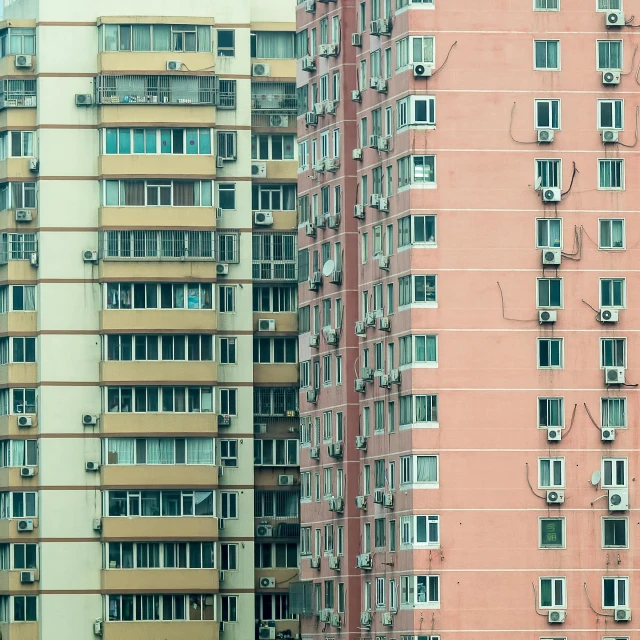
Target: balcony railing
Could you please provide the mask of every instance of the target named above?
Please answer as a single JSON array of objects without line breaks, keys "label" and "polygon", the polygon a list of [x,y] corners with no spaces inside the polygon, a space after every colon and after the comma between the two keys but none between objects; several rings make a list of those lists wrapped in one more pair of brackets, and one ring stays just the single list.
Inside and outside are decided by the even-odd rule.
[{"label": "balcony railing", "polygon": [[211,231],[155,230],[115,230],[102,232],[101,258],[105,260],[119,259],[138,260],[215,260],[215,233]]},{"label": "balcony railing", "polygon": [[296,97],[296,87],[295,83],[262,82],[254,82],[251,89],[252,107],[252,112],[285,113],[290,113],[295,117],[297,100]]},{"label": "balcony railing", "polygon": [[288,281],[295,282],[297,278],[297,235],[286,233],[263,233],[255,232],[252,239],[252,255],[253,259],[252,276],[253,280],[270,281]]},{"label": "balcony railing", "polygon": [[296,518],[299,517],[299,504],[300,496],[299,491],[261,490],[256,490],[254,494],[254,517],[267,519],[271,520]]},{"label": "balcony railing", "polygon": [[288,388],[254,388],[254,415],[262,417],[296,417],[298,410],[298,390],[294,388]]},{"label": "balcony railing", "polygon": [[22,79],[10,80],[2,80],[0,96],[0,109],[11,107],[37,107],[36,90],[36,79],[30,80]]},{"label": "balcony railing", "polygon": [[37,262],[37,254],[38,248],[37,241],[37,237],[35,233],[23,234],[9,234],[5,233],[0,236],[0,264],[5,264],[10,260],[32,260],[35,253]]}]

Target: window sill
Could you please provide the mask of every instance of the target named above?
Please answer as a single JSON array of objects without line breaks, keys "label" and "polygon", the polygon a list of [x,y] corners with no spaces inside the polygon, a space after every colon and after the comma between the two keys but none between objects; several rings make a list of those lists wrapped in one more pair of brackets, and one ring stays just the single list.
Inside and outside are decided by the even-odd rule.
[{"label": "window sill", "polygon": [[398,248],[398,253],[414,249],[437,249],[437,243],[412,243]]},{"label": "window sill", "polygon": [[434,369],[438,368],[438,362],[423,362],[425,363],[419,362],[421,363],[412,363],[399,366],[399,370],[402,371],[413,369]]},{"label": "window sill", "polygon": [[418,483],[402,484],[399,490],[404,491],[422,489],[439,489],[439,485],[438,481],[433,483]]},{"label": "window sill", "polygon": [[437,189],[437,182],[419,183],[415,183],[411,183],[398,188],[398,194],[411,189],[422,190]]},{"label": "window sill", "polygon": [[426,609],[440,609],[440,602],[436,603],[422,603],[406,604],[402,604],[400,607],[401,610]]},{"label": "window sill", "polygon": [[419,422],[417,423],[412,423],[405,425],[400,425],[400,431],[406,430],[417,429],[435,429],[439,428],[439,422]]},{"label": "window sill", "polygon": [[438,302],[415,302],[413,303],[399,306],[397,311],[403,311],[412,309],[431,308],[438,308]]}]

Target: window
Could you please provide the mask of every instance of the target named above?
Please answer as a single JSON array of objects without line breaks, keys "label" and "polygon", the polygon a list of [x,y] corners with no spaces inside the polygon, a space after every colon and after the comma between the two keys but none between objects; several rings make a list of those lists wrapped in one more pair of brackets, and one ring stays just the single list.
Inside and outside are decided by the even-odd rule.
[{"label": "window", "polygon": [[223,439],[219,440],[220,454],[220,461],[222,466],[237,467],[238,461],[238,440],[232,440]]},{"label": "window", "polygon": [[296,211],[296,185],[276,185],[254,184],[252,187],[252,209],[257,210],[267,211],[282,210]]},{"label": "window", "polygon": [[32,388],[16,388],[11,389],[12,399],[12,413],[17,414],[24,414],[22,413],[32,414],[36,413],[36,389]]},{"label": "window", "polygon": [[599,179],[598,188],[602,190],[624,190],[624,159],[598,159]]},{"label": "window", "polygon": [[547,397],[547,398],[538,398],[538,426],[543,428],[552,427],[563,427],[564,423],[564,398],[557,398]]},{"label": "window", "polygon": [[106,387],[106,404],[108,412],[135,413],[201,413],[213,411],[213,391],[211,387],[193,387],[153,386],[141,387]]},{"label": "window", "polygon": [[553,608],[566,608],[566,586],[564,577],[558,578],[549,577],[539,578],[539,606],[546,609]]},{"label": "window", "polygon": [[153,490],[111,490],[104,492],[104,515],[109,517],[156,516],[174,516],[214,516],[214,491],[172,490],[157,491]]},{"label": "window", "polygon": [[549,129],[560,130],[560,100],[554,99],[547,99],[543,100],[535,100],[535,129]]},{"label": "window", "polygon": [[389,552],[396,552],[396,520],[389,520]]},{"label": "window", "polygon": [[143,154],[212,155],[211,128],[178,128],[174,129],[136,128],[104,128],[101,140],[103,154]]},{"label": "window", "polygon": [[28,182],[12,183],[8,182],[0,185],[0,210],[14,209],[19,208],[36,208],[37,204],[37,187],[35,182]]},{"label": "window", "polygon": [[237,364],[237,338],[220,338],[220,364]]},{"label": "window", "polygon": [[105,559],[105,568],[113,569],[152,568],[189,568],[194,569],[213,568],[215,555],[213,542],[175,542],[159,543],[109,542]]},{"label": "window", "polygon": [[376,518],[374,524],[374,543],[376,548],[384,548],[386,545],[386,530],[387,522],[385,518]]},{"label": "window", "polygon": [[253,363],[270,364],[297,363],[297,338],[254,338],[253,345]]},{"label": "window", "polygon": [[238,492],[228,492],[222,491],[220,494],[220,505],[221,503],[220,517],[223,518],[238,519]]},{"label": "window", "polygon": [[294,134],[254,134],[251,138],[251,156],[252,160],[294,160],[295,156],[296,140]]},{"label": "window", "polygon": [[422,423],[433,423],[429,426],[437,426],[438,420],[438,397],[436,393],[432,395],[409,395],[400,397],[400,426],[406,426],[411,425],[416,426]]},{"label": "window", "polygon": [[536,11],[558,11],[560,7],[559,6],[560,0],[535,0],[534,9]]},{"label": "window", "polygon": [[601,485],[601,489],[618,488],[623,488],[627,486],[627,458],[602,458]]},{"label": "window", "polygon": [[414,456],[404,456],[400,458],[400,464],[401,468],[400,475],[400,484],[436,484],[438,481],[438,455],[416,455]]},{"label": "window", "polygon": [[31,131],[11,131],[0,134],[0,159],[3,160],[10,157],[32,157],[35,155],[34,146],[34,140],[35,132]]},{"label": "window", "polygon": [[599,40],[596,42],[597,46],[597,69],[601,71],[610,69],[617,70],[622,70],[623,58],[623,45],[622,40]]},{"label": "window", "polygon": [[12,467],[35,466],[38,464],[38,440],[29,440],[6,440],[0,441],[0,468]]},{"label": "window", "polygon": [[436,243],[436,216],[430,215],[414,215],[405,217],[398,219],[398,248],[405,247],[416,244],[427,244],[432,245]]},{"label": "window", "polygon": [[435,61],[435,40],[434,36],[412,36],[411,39],[410,63],[424,63],[428,65],[434,65]]},{"label": "window", "polygon": [[253,286],[253,312],[260,312],[278,313],[283,312],[295,312],[297,308],[297,289],[293,287],[277,286],[270,287],[264,286]]},{"label": "window", "polygon": [[554,187],[561,188],[561,160],[549,159],[545,159],[543,160],[536,160],[536,189],[540,189],[550,187]]},{"label": "window", "polygon": [[616,279],[600,279],[600,307],[609,307],[624,308],[626,303],[625,294],[625,278],[620,278]]},{"label": "window", "polygon": [[628,606],[629,602],[629,579],[626,577],[603,577],[602,588],[602,608],[613,608],[619,606]]},{"label": "window", "polygon": [[419,156],[407,156],[398,160],[398,188],[412,184],[435,185],[436,180],[435,167],[435,155],[421,155]]},{"label": "window", "polygon": [[18,363],[32,363],[36,362],[36,338],[11,338],[11,362]]},{"label": "window", "polygon": [[536,248],[561,248],[562,244],[562,218],[540,218],[536,220]]},{"label": "window", "polygon": [[614,10],[618,10],[622,9],[622,0],[597,0],[597,11],[601,11],[613,9]]},{"label": "window", "polygon": [[131,207],[159,206],[176,207],[202,206],[207,207],[213,206],[212,187],[212,180],[182,180],[160,179],[149,179],[145,180],[103,180],[102,185],[102,206]]},{"label": "window", "polygon": [[563,368],[563,338],[554,338],[552,339],[537,339],[538,345],[538,368],[548,368],[559,369]]},{"label": "window", "polygon": [[409,576],[401,576],[401,605],[420,606],[439,605],[439,591],[440,587],[439,576],[429,575],[411,575]]},{"label": "window", "polygon": [[623,100],[598,100],[598,129],[615,129],[622,130],[624,126],[624,122],[623,118],[624,112],[624,105]]},{"label": "window", "polygon": [[298,466],[298,449],[299,441],[296,439],[254,439],[254,464],[257,466]]},{"label": "window", "polygon": [[34,28],[9,28],[0,31],[0,58],[9,55],[25,54],[32,55],[36,53],[36,32]]},{"label": "window", "polygon": [[560,42],[557,40],[534,40],[534,69],[539,70],[560,70]]},{"label": "window", "polygon": [[29,543],[25,544],[21,543],[16,543],[11,545],[13,550],[12,569],[36,569],[38,565],[38,545],[34,543]]},{"label": "window", "polygon": [[121,334],[111,334],[103,337],[103,361],[213,361],[213,336],[193,334],[187,335],[171,334],[167,335]]},{"label": "window", "polygon": [[601,338],[601,367],[626,367],[626,338]]},{"label": "window", "polygon": [[13,600],[13,622],[28,622],[37,621],[37,606],[38,596],[12,596]]},{"label": "window", "polygon": [[624,249],[625,245],[625,223],[624,219],[599,219],[599,249]]},{"label": "window", "polygon": [[539,518],[539,525],[540,529],[539,540],[539,544],[540,548],[565,548],[565,518]]},{"label": "window", "polygon": [[233,416],[237,415],[237,389],[220,389],[220,414]]},{"label": "window", "polygon": [[603,397],[601,400],[601,424],[602,428],[627,428],[627,397]]},{"label": "window", "polygon": [[238,622],[238,596],[232,595],[220,595],[221,603],[221,615],[220,620],[225,623],[234,622]]},{"label": "window", "polygon": [[205,25],[199,26],[186,25],[146,24],[106,24],[102,26],[101,43],[104,51],[163,51],[186,52],[208,52],[212,51],[211,40],[211,26]]},{"label": "window", "polygon": [[403,516],[400,523],[401,533],[401,545],[417,545],[438,546],[440,542],[439,529],[439,515],[419,515],[417,516]]},{"label": "window", "polygon": [[295,57],[294,50],[295,34],[292,32],[262,31],[251,32],[250,50],[251,49],[251,58],[268,59],[281,59],[285,58],[290,59]]},{"label": "window", "polygon": [[564,485],[564,458],[539,458],[539,478],[538,482],[539,488],[549,489],[552,488],[562,488]]},{"label": "window", "polygon": [[602,517],[602,544],[603,548],[628,548],[628,518]]},{"label": "window", "polygon": [[409,96],[397,102],[396,110],[397,114],[397,127],[399,130],[407,126],[422,125],[435,126],[436,122],[436,100],[435,96]]},{"label": "window", "polygon": [[537,308],[561,308],[563,305],[563,297],[562,278],[537,278]]},{"label": "window", "polygon": [[238,570],[238,544],[234,543],[220,543],[220,570],[230,571],[231,570]]},{"label": "window", "polygon": [[412,276],[404,276],[399,279],[399,305],[402,306],[415,303],[433,303],[437,301],[436,279],[437,275],[416,275]]},{"label": "window", "polygon": [[400,366],[414,364],[420,364],[437,363],[437,336],[431,335],[407,335],[399,338]]},{"label": "window", "polygon": [[[179,465],[186,464],[211,465],[215,464],[214,441],[210,438],[113,438],[106,440],[104,460],[110,465]],[[237,458],[237,443],[236,441],[235,457]]]}]

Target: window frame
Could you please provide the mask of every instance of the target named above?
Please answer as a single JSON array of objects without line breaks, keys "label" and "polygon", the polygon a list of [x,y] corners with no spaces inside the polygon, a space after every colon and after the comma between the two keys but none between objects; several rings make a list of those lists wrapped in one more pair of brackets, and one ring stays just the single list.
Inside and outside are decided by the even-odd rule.
[{"label": "window frame", "polygon": [[[626,186],[626,164],[624,158],[597,158],[598,190],[601,191],[625,191]],[[619,185],[615,186],[602,186],[602,178],[601,169],[604,164],[608,164],[610,166],[609,170],[610,184],[614,184],[614,167],[619,167],[615,172],[619,174]]]},{"label": "window frame", "polygon": [[[566,549],[566,518],[564,517],[546,515],[548,516],[542,516],[538,518],[538,548],[542,550],[551,549]],[[560,521],[562,532],[562,544],[543,544],[543,534],[542,530],[544,522],[549,520]]]},{"label": "window frame", "polygon": [[[629,549],[629,517],[623,517],[603,516],[601,519],[601,545],[603,549]],[[624,545],[608,545],[605,543],[606,533],[606,523],[611,521],[624,522],[625,524],[625,541]]]},{"label": "window frame", "polygon": [[[533,39],[533,69],[536,71],[562,71],[561,47],[561,43],[560,39]],[[537,67],[537,53],[536,49],[538,43],[545,43],[545,51],[547,62],[549,57],[548,50],[548,45],[553,42],[557,44],[557,67]]]},{"label": "window frame", "polygon": [[[541,576],[538,581],[538,604],[540,609],[546,611],[553,609],[567,610],[567,586],[566,577],[562,576]],[[547,580],[551,581],[551,587],[552,603],[549,605],[542,605],[542,581]],[[560,582],[562,586],[562,593],[561,595],[562,601],[561,605],[555,602],[555,582]]]},{"label": "window frame", "polygon": [[[542,98],[538,99],[534,99],[534,129],[538,130],[543,129],[551,129],[557,131],[561,130],[562,126],[561,111],[561,100],[556,98]],[[541,125],[538,121],[538,106],[543,103],[548,103],[548,107],[549,125]],[[553,118],[554,104],[557,105],[557,126],[553,126]]]},{"label": "window frame", "polygon": [[[598,218],[598,249],[605,251],[624,251],[626,248],[626,218]],[[612,246],[603,246],[603,224],[608,225],[609,227],[609,235],[612,245],[614,241],[613,223],[620,222],[622,227],[622,245],[618,247]]]},{"label": "window frame", "polygon": [[[560,370],[564,369],[564,337],[546,337],[544,338],[537,338],[536,343],[537,369],[542,370]],[[549,343],[547,348],[550,365],[541,365],[540,356],[543,342]],[[557,342],[560,346],[559,351],[559,360],[555,365],[553,362],[553,349],[552,344]]]}]

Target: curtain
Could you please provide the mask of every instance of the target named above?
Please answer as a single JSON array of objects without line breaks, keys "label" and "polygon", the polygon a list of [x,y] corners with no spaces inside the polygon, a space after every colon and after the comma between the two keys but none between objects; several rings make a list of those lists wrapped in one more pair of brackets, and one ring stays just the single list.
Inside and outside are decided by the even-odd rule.
[{"label": "curtain", "polygon": [[417,456],[417,473],[416,482],[437,482],[437,456]]},{"label": "curtain", "polygon": [[132,51],[151,51],[151,40],[150,25],[133,25]]},{"label": "curtain", "polygon": [[109,438],[108,443],[108,464],[135,464],[134,453],[134,440],[131,438]]},{"label": "curtain", "polygon": [[211,26],[197,26],[197,48],[198,52],[212,52],[211,35]]},{"label": "curtain", "polygon": [[155,465],[160,464],[173,464],[175,459],[174,454],[175,440],[170,438],[149,438],[147,441],[147,464],[151,464]]},{"label": "curtain", "polygon": [[119,28],[118,25],[112,25],[108,24],[104,26],[105,33],[104,50],[107,51],[118,51],[118,32]]},{"label": "curtain", "polygon": [[295,186],[291,185],[284,185],[283,188],[283,203],[282,210],[296,211],[296,191]]},{"label": "curtain", "polygon": [[548,460],[540,460],[540,486],[547,487],[551,486],[551,477],[550,473],[551,467],[551,462]]},{"label": "curtain", "polygon": [[189,438],[187,441],[187,464],[213,464],[213,440],[209,438]]},{"label": "curtain", "polygon": [[548,579],[544,579],[540,581],[540,605],[543,607],[548,607],[552,606],[552,581]]},{"label": "curtain", "polygon": [[121,200],[120,204],[123,206],[145,206],[145,183],[141,180],[127,180],[121,182]]},{"label": "curtain", "polygon": [[36,307],[35,296],[35,286],[25,286],[24,289],[25,300],[24,301],[24,311],[34,311]]},{"label": "curtain", "polygon": [[292,32],[256,32],[256,58],[294,58],[294,40],[295,34]]},{"label": "curtain", "polygon": [[199,181],[182,181],[174,180],[173,185],[173,202],[174,206],[196,206],[196,198],[195,193],[196,189],[199,189]]},{"label": "curtain", "polygon": [[427,396],[415,396],[415,422],[427,422]]},{"label": "curtain", "polygon": [[26,464],[25,459],[25,440],[11,440],[11,466],[21,466]]},{"label": "curtain", "polygon": [[171,35],[171,29],[170,25],[153,25],[153,51],[170,51]]}]

